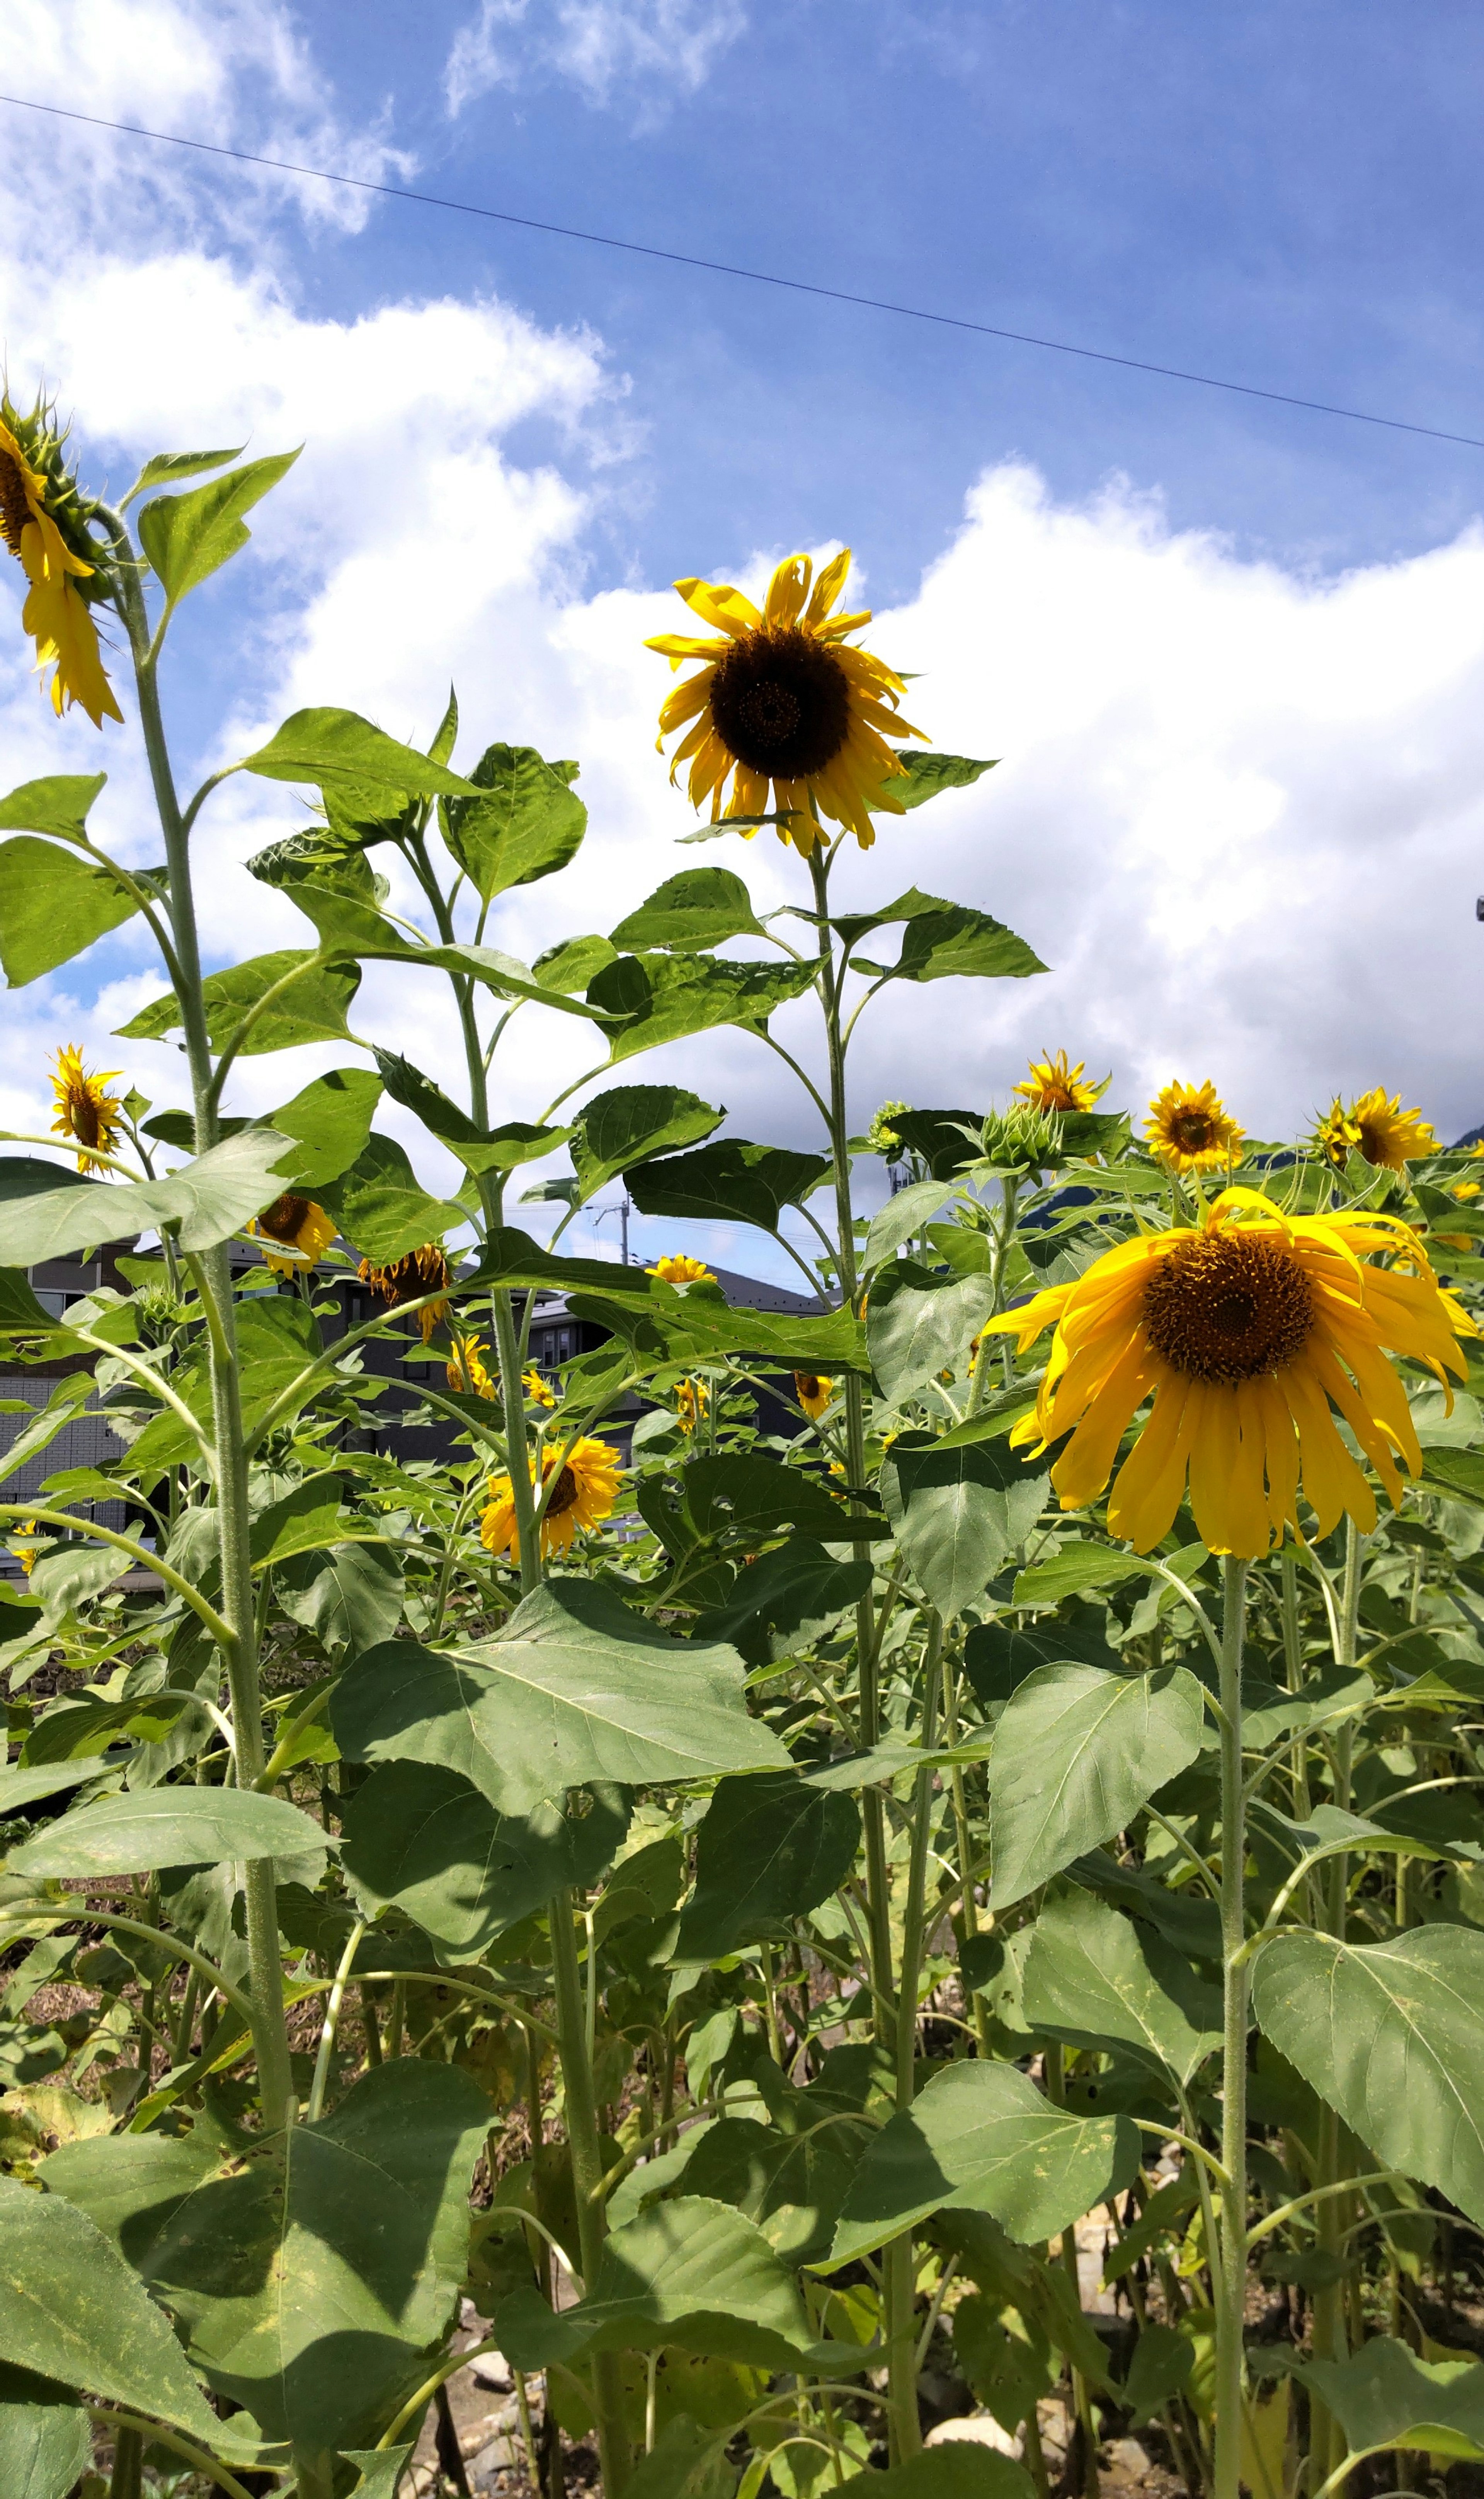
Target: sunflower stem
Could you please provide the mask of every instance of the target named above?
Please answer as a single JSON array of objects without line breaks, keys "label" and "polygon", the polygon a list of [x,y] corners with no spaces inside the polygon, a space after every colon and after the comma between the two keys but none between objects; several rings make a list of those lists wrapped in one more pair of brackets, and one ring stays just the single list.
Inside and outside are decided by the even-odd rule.
[{"label": "sunflower stem", "polygon": [[[574,1931],[574,1902],[568,1890],[554,1895],[549,1911],[558,2031],[565,2088],[566,2124],[577,2210],[579,2249],[585,2293],[591,2295],[597,2282],[606,2229],[603,2161],[588,2039],[588,2017]],[[592,2379],[604,2499],[621,2499],[632,2460],[626,2432],[618,2354],[595,2354]]]},{"label": "sunflower stem", "polygon": [[1246,2077],[1249,1976],[1244,1945],[1245,1799],[1242,1772],[1242,1655],[1247,1562],[1229,1555],[1224,1559],[1220,1690],[1221,1705],[1221,1912],[1223,1979],[1222,2163],[1228,2178],[1221,2191],[1221,2264],[1217,2288],[1214,2499],[1240,2499],[1241,2445],[1244,2385],[1243,2335],[1247,2258]]}]

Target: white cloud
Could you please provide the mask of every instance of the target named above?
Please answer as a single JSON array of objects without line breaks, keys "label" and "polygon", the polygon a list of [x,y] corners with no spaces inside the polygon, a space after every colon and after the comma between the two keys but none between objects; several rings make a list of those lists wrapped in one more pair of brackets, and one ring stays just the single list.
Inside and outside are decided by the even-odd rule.
[{"label": "white cloud", "polygon": [[444,73],[444,92],[450,116],[497,86],[515,86],[532,76],[553,75],[568,80],[593,106],[608,106],[618,94],[640,96],[640,126],[651,125],[670,100],[697,92],[717,60],[743,33],[747,21],[740,0],[538,0],[533,11],[529,0],[480,0],[478,15],[456,33]]}]

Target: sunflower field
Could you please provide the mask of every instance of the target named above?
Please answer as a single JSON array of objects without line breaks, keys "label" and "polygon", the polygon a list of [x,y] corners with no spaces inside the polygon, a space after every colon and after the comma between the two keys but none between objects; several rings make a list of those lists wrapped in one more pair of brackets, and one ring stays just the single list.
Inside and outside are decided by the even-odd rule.
[{"label": "sunflower field", "polygon": [[[0,963],[21,987],[137,917],[159,950],[161,990],[119,1040],[179,1038],[192,1107],[163,1109],[63,1046],[51,1132],[7,1137],[0,1160],[0,1335],[21,1376],[0,1489],[8,1752],[0,1788],[0,2499],[603,2492],[605,2499],[811,2499],[869,2473],[888,2499],[1094,2499],[1100,2486],[1227,2499],[1476,2487],[1484,2442],[1484,1670],[1483,1173],[1379,1087],[1292,1142],[1246,1137],[1211,1082],[1173,1082],[1135,1119],[1058,1049],[991,1109],[859,1104],[849,1081],[857,1020],[889,985],[1034,978],[1034,946],[983,910],[910,889],[848,915],[831,901],[833,860],[989,766],[928,747],[844,598],[850,558],[780,565],[763,602],[691,579],[661,723],[687,839],[778,838],[796,871],[796,902],[762,919],[734,866],[685,866],[606,934],[574,930],[529,966],[484,941],[498,896],[570,870],[589,829],[575,763],[463,734],[456,702],[418,752],[348,710],[305,709],[189,795],[175,780],[158,671],[183,601],[236,554],[287,459],[165,454],[113,509],[80,486],[47,407],[0,409],[0,521],[52,702],[143,742],[160,823],[158,867],[113,856],[103,773],[34,779],[0,800]],[[285,830],[245,868],[304,915],[299,947],[206,971],[192,896],[192,836],[232,772],[278,785]],[[798,1091],[784,1144],[718,1136],[720,1110],[628,1061],[725,1026]],[[430,1071],[349,1021],[366,962],[446,977],[456,1051]],[[585,1022],[595,1066],[535,1121],[500,1121],[508,1063],[547,1014]],[[566,1253],[565,1225],[615,1180],[675,1241],[651,1270]],[[721,1220],[804,1271],[796,1309],[733,1307],[700,1253]],[[328,1041],[343,1059],[257,1119],[232,1112],[237,1060]],[[43,1478],[35,1464],[78,1413],[103,1412],[118,1455]],[[108,1246],[116,1281],[48,1309],[30,1271]],[[464,1173],[438,1199],[377,1119],[387,1102]],[[524,1167],[566,1155],[549,1248],[519,1220]],[[588,1350],[538,1364],[531,1340],[543,1290],[588,1324]],[[769,1027],[790,1001],[815,1019],[796,1055]]]}]

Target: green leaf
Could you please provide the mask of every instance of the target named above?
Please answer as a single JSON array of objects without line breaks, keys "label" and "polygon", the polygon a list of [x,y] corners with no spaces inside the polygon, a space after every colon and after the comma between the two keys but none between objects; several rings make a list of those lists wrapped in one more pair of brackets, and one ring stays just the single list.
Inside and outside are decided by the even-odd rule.
[{"label": "green leaf", "polygon": [[27,2371],[0,2363],[0,2486],[10,2499],[67,2499],[93,2457],[90,2423],[78,2399],[69,2389]]},{"label": "green leaf", "polygon": [[0,962],[10,988],[21,988],[82,953],[99,938],[135,915],[139,905],[107,869],[56,844],[23,835],[0,844]]},{"label": "green leaf", "polygon": [[435,1200],[419,1185],[404,1149],[393,1139],[373,1132],[349,1167],[321,1187],[319,1199],[347,1241],[373,1263],[391,1265],[419,1247],[468,1223],[468,1215],[456,1202]]},{"label": "green leaf", "polygon": [[400,1627],[403,1603],[403,1569],[400,1555],[377,1545],[343,1542],[333,1545],[324,1564],[316,1567],[307,1556],[295,1557],[287,1567],[275,1566],[275,1595],[285,1612],[313,1632],[326,1650],[356,1655],[394,1636]]},{"label": "green leaf", "polygon": [[[175,1231],[182,1251],[208,1250],[228,1239],[283,1189],[276,1167],[291,1149],[287,1140],[266,1126],[235,1135],[166,1179],[135,1184],[89,1184],[77,1188],[55,1167],[31,1163],[21,1167],[26,1174],[46,1173],[46,1185],[0,1199],[0,1265],[24,1266],[95,1249],[102,1242],[131,1238],[147,1229]],[[0,1190],[5,1186],[6,1165],[0,1162]]]},{"label": "green leaf", "polygon": [[473,795],[473,785],[437,763],[394,739],[356,713],[336,707],[298,710],[277,730],[267,745],[242,761],[244,769],[274,780],[317,786],[327,793],[344,788],[363,792],[367,786],[406,796],[447,794],[468,797]]},{"label": "green leaf", "polygon": [[1461,1499],[1477,1507],[1484,1507],[1484,1453],[1478,1450],[1432,1446],[1424,1451],[1423,1481],[1454,1499]]},{"label": "green leaf", "polygon": [[168,610],[246,545],[251,536],[242,518],[285,475],[300,454],[296,451],[263,458],[189,493],[160,498],[145,506],[137,520],[141,547],[165,590]]},{"label": "green leaf", "polygon": [[1101,1632],[1084,1625],[1052,1621],[1043,1626],[1018,1627],[1008,1619],[973,1625],[964,1643],[964,1665],[975,1695],[984,1708],[1005,1701],[1038,1668],[1064,1660],[1078,1660],[1117,1673],[1122,1671],[1117,1653],[1111,1648]]},{"label": "green leaf", "polygon": [[587,825],[587,808],[569,787],[566,776],[532,748],[497,743],[488,748],[470,774],[473,794],[459,797],[439,811],[445,839],[451,853],[486,902],[508,889],[535,881],[565,866],[581,845]]},{"label": "green leaf", "polygon": [[991,916],[965,906],[947,904],[916,916],[908,923],[897,963],[892,968],[892,977],[919,982],[932,981],[951,976],[985,978],[1022,978],[1047,971],[1047,967],[1026,942]]},{"label": "green leaf", "polygon": [[969,2442],[954,2442],[924,2450],[905,2462],[871,2476],[871,2499],[1030,2499],[1034,2486],[1025,2469],[1008,2456]]},{"label": "green leaf", "polygon": [[413,1111],[430,1133],[441,1140],[471,1173],[493,1169],[509,1170],[550,1152],[573,1135],[573,1127],[511,1123],[494,1131],[481,1127],[422,1072],[402,1056],[376,1048],[374,1055],[382,1083],[393,1100]]},{"label": "green leaf", "polygon": [[823,1541],[842,1542],[858,1533],[883,1533],[868,1518],[855,1528],[821,1476],[760,1456],[724,1454],[692,1460],[681,1473],[680,1485],[686,1517],[695,1539],[750,1547],[785,1530]]},{"label": "green leaf", "polygon": [[800,2094],[785,2102],[781,2114],[800,2130],[787,2133],[746,2118],[725,2119],[682,2139],[694,2147],[684,2165],[683,2191],[730,2206],[760,2228],[776,2252],[792,2264],[812,2263],[826,2255],[844,2196],[864,2144],[860,2130],[846,2125],[814,2126],[812,2100]]},{"label": "green leaf", "polygon": [[85,835],[87,814],[109,778],[106,773],[91,775],[52,775],[26,782],[0,800],[0,830],[46,833],[74,842]]},{"label": "green leaf", "polygon": [[586,990],[598,971],[615,958],[615,949],[606,937],[591,934],[563,941],[534,957],[531,969],[541,989],[569,994]]},{"label": "green leaf", "polygon": [[[207,977],[202,991],[210,1040],[216,1051],[223,1050],[249,1010],[273,988],[297,967],[299,975],[278,1000],[259,1017],[240,1047],[244,1057],[315,1041],[350,1038],[345,1016],[360,985],[361,973],[356,963],[324,964],[312,951],[285,950],[256,957]],[[181,1008],[173,992],[146,1005],[122,1027],[115,1028],[115,1037],[158,1040],[181,1026]]]},{"label": "green leaf", "polygon": [[1139,2131],[1126,2117],[1081,2118],[1053,2106],[1024,2073],[1007,2063],[975,2061],[952,2065],[934,2076],[908,2109],[900,2111],[869,2143],[847,2195],[828,2263],[835,2267],[871,2252],[945,2206],[985,2213],[1021,2245],[1043,2243],[1136,2176],[1140,2161]]},{"label": "green leaf", "polygon": [[911,1260],[899,1260],[877,1274],[868,1304],[867,1338],[873,1367],[884,1394],[895,1405],[946,1370],[962,1377],[969,1373],[969,1345],[992,1310],[993,1288],[988,1275],[975,1274],[944,1281]]},{"label": "green leaf", "polygon": [[1139,2335],[1122,2391],[1136,2426],[1152,2419],[1170,2398],[1182,2392],[1191,2373],[1195,2351],[1191,2339],[1171,2326],[1155,2323],[1144,2325]]},{"label": "green leaf", "polygon": [[324,1849],[324,1834],[318,1825],[284,1800],[251,1790],[176,1786],[113,1796],[73,1809],[11,1853],[10,1866],[28,1876],[130,1873],[177,1866],[299,1857]]},{"label": "green leaf", "polygon": [[948,1446],[924,1433],[902,1433],[894,1440],[881,1473],[882,1494],[899,1544],[924,1593],[947,1620],[972,1603],[1034,1528],[1048,1498],[1048,1470],[1033,1471],[1000,1440]]},{"label": "green leaf", "polygon": [[358,1158],[369,1139],[371,1120],[383,1090],[381,1080],[364,1069],[334,1069],[314,1079],[285,1105],[269,1115],[271,1124],[280,1134],[295,1141],[303,1150],[292,1168],[284,1157],[292,1188],[312,1194],[323,1185],[339,1177]]},{"label": "green leaf", "polygon": [[0,1769],[0,1819],[7,1819],[32,1803],[104,1774],[113,1775],[122,1771],[130,1757],[127,1752],[27,1768]]},{"label": "green leaf", "polygon": [[[22,1466],[42,1453],[87,1405],[97,1390],[90,1373],[77,1372],[54,1383],[45,1408],[26,1424],[0,1457],[0,1482],[4,1482]],[[48,1314],[43,1314],[44,1320],[49,1325]],[[8,1275],[15,1271],[0,1271]]]},{"label": "green leaf", "polygon": [[828,1155],[798,1152],[729,1138],[714,1142],[690,1154],[674,1155],[625,1170],[625,1185],[639,1212],[667,1220],[742,1221],[777,1233],[784,1207],[801,1205],[827,1178],[832,1167]]},{"label": "green leaf", "polygon": [[1014,1602],[1016,1606],[1048,1606],[1060,1603],[1064,1598],[1097,1588],[1113,1586],[1147,1570],[1149,1565],[1139,1557],[1073,1539],[1065,1542],[1053,1556],[1019,1573],[1015,1583]]},{"label": "green leaf", "polygon": [[1471,2359],[1427,2364],[1401,2342],[1378,2334],[1342,2362],[1315,2361],[1288,2372],[1337,2417],[1351,2451],[1363,2454],[1385,2449],[1407,2448],[1439,2457],[1476,2459],[1484,2455],[1484,2368]]},{"label": "green leaf", "polygon": [[361,2475],[349,2499],[397,2499],[402,2477],[413,2454],[416,2441],[408,2441],[388,2449],[364,2450],[346,2447],[341,2451],[342,2460],[356,2467]]},{"label": "green leaf", "polygon": [[682,1962],[712,1962],[777,1931],[788,1920],[805,1914],[835,1891],[854,1864],[860,1834],[859,1811],[851,1796],[813,1791],[791,1771],[725,1779],[718,1785],[697,1838],[695,1892],[683,1909],[672,1958]]},{"label": "green leaf", "polygon": [[725,1603],[698,1617],[694,1634],[701,1641],[726,1641],[734,1646],[750,1666],[759,1669],[813,1645],[848,1606],[855,1603],[872,1583],[872,1565],[866,1560],[836,1561],[817,1539],[793,1532],[785,1542],[760,1555],[743,1569]]},{"label": "green leaf", "polygon": [[1385,2164],[1439,2190],[1476,2222],[1484,2221],[1484,1933],[1473,1928],[1438,1925],[1407,1932],[1382,1945],[1359,1946],[1308,1931],[1280,1931],[1254,1956],[1253,2013],[1266,2036]]},{"label": "green leaf", "polygon": [[644,2351],[669,2345],[772,2367],[794,2365],[813,2342],[793,2273],[777,2256],[760,2229],[730,2208],[707,2197],[683,2196],[659,2206],[609,2235],[596,2280],[586,2297],[559,2320],[568,2338],[581,2334],[577,2349]]},{"label": "green leaf", "polygon": [[339,1472],[328,1471],[308,1477],[252,1517],[249,1542],[251,1565],[255,1572],[298,1553],[322,1549],[343,1540],[349,1523],[343,1510],[344,1478]]},{"label": "green leaf", "polygon": [[386,1761],[355,1793],[344,1815],[342,1863],[348,1880],[363,1907],[372,1915],[393,1904],[461,1960],[478,1960],[502,1931],[545,1905],[559,1890],[597,1881],[622,1842],[629,1814],[617,1790],[607,1788],[585,1816],[568,1815],[558,1802],[543,1803],[525,1816],[501,1816],[468,1779],[420,1760]]},{"label": "green leaf", "polygon": [[1064,1889],[1052,1894],[1037,1919],[1024,1964],[1022,2004],[1028,2026],[1078,2047],[1105,2049],[1115,2040],[1144,2064],[1171,2072],[1185,2087],[1204,2060],[1221,2047],[1222,2009],[1220,1992],[1194,1978],[1187,1964],[1168,1944],[1082,1891]]},{"label": "green leaf", "polygon": [[707,2428],[687,2412],[672,2416],[661,2429],[650,2451],[641,2457],[626,2484],[626,2499],[730,2499],[738,2477],[726,2458],[730,2427]]},{"label": "green leaf", "polygon": [[122,511],[143,492],[155,485],[174,483],[213,469],[220,468],[241,457],[246,445],[233,448],[190,453],[155,455],[146,462],[131,487],[121,499],[118,508]]},{"label": "green leaf", "polygon": [[906,781],[895,775],[882,786],[887,796],[909,811],[946,790],[970,786],[995,766],[999,759],[978,760],[913,749],[892,750],[906,769]]},{"label": "green leaf", "polygon": [[944,1182],[983,1157],[978,1140],[984,1123],[984,1114],[950,1109],[946,1110],[919,1110],[892,1114],[891,1125],[905,1147],[926,1164],[933,1179]]},{"label": "green leaf", "polygon": [[709,1136],[726,1116],[682,1087],[668,1086],[617,1087],[591,1099],[576,1123],[570,1150],[580,1187],[578,1204],[586,1202],[628,1166],[672,1147]]},{"label": "green leaf", "polygon": [[699,957],[636,954],[622,957],[599,972],[587,990],[589,1004],[610,1020],[611,1063],[672,1041],[729,1024],[761,1031],[775,1008],[811,989],[815,975],[812,964],[723,960]]},{"label": "green leaf", "polygon": [[330,1713],[339,1751],[349,1760],[418,1760],[457,1770],[503,1812],[524,1815],[568,1787],[603,1781],[655,1784],[789,1765],[780,1739],[747,1715],[740,1660],[728,1648],[674,1640],[596,1583],[572,1579],[553,1582],[523,1600],[500,1639],[436,1653],[409,1641],[389,1642],[364,1657],[339,1681]]},{"label": "green leaf", "polygon": [[[930,1179],[902,1187],[877,1213],[870,1224],[861,1262],[861,1273],[867,1276],[895,1254],[935,1217],[955,1191],[952,1181]],[[964,1142],[965,1159],[973,1151]]]},{"label": "green leaf", "polygon": [[219,2424],[193,2379],[164,2313],[152,2303],[135,2272],[90,2219],[59,2194],[40,2193],[6,2177],[0,2180],[0,2357],[15,2365],[178,2425],[213,2447]]},{"label": "green leaf", "polygon": [[1194,1761],[1202,1745],[1205,1701],[1197,1678],[1183,1667],[1162,1668],[1147,1675],[1111,1674],[1081,1664],[1060,1663],[1038,1669],[1011,1697],[998,1723],[989,1771],[993,1907],[999,1912],[1119,1831],[1151,1794]]},{"label": "green leaf", "polygon": [[714,867],[684,871],[666,880],[611,933],[613,947],[633,952],[660,949],[705,951],[740,934],[764,936],[743,880],[728,869]]}]

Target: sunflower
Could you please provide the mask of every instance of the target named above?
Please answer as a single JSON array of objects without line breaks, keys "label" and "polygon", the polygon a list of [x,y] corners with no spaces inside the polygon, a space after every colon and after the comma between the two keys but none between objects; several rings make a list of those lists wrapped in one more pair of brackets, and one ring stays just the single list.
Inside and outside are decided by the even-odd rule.
[{"label": "sunflower", "polygon": [[1400,1094],[1389,1097],[1376,1086],[1344,1107],[1337,1096],[1315,1130],[1315,1144],[1334,1165],[1343,1165],[1352,1147],[1370,1164],[1403,1175],[1408,1161],[1425,1158],[1441,1151],[1439,1138],[1418,1109],[1403,1112]]},{"label": "sunflower", "polygon": [[692,1435],[699,1421],[703,1420],[709,1406],[709,1389],[703,1380],[687,1379],[680,1381],[676,1388],[677,1421],[681,1433],[686,1436]]},{"label": "sunflower", "polygon": [[674,1253],[660,1257],[656,1265],[646,1270],[647,1274],[667,1284],[683,1285],[700,1282],[716,1282],[715,1278],[705,1263],[694,1258],[687,1253]]},{"label": "sunflower", "polygon": [[123,720],[101,662],[97,633],[86,600],[105,592],[98,567],[80,550],[91,545],[84,523],[93,506],[83,503],[62,459],[62,438],[52,429],[43,403],[23,419],[6,397],[0,400],[0,537],[24,569],[29,586],[22,612],[23,630],[35,638],[38,668],[55,663],[49,695],[56,714],[77,700],[100,730],[105,715]]},{"label": "sunflower", "polygon": [[41,1544],[20,1541],[35,1537],[38,1523],[33,1519],[19,1521],[12,1537],[8,1539],[8,1550],[19,1561],[23,1574],[29,1578],[44,1548]]},{"label": "sunflower", "polygon": [[1062,1114],[1090,1112],[1111,1084],[1111,1075],[1098,1082],[1083,1081],[1084,1061],[1069,1067],[1067,1052],[1063,1049],[1040,1061],[1029,1060],[1027,1078],[1015,1086],[1012,1090],[1039,1110]]},{"label": "sunflower", "polygon": [[1073,1284],[1049,1289],[987,1323],[990,1332],[1015,1332],[1022,1353],[1048,1325],[1057,1330],[1036,1410],[1012,1431],[1011,1442],[1039,1455],[1051,1442],[1066,1442],[1050,1475],[1064,1509],[1087,1506],[1108,1482],[1125,1426],[1151,1394],[1154,1405],[1113,1486],[1108,1530],[1146,1552],[1170,1530],[1188,1480],[1196,1527],[1211,1551],[1261,1556],[1287,1520],[1297,1530],[1300,1481],[1323,1538],[1346,1510],[1367,1533],[1376,1524],[1374,1495],[1338,1430],[1333,1405],[1379,1474],[1395,1507],[1403,1494],[1393,1448],[1415,1476],[1422,1462],[1403,1385],[1384,1354],[1408,1356],[1441,1379],[1467,1372],[1455,1339],[1478,1333],[1459,1304],[1438,1285],[1415,1232],[1398,1218],[1371,1213],[1285,1217],[1255,1190],[1233,1186],[1213,1201],[1202,1225],[1136,1238],[1103,1255]]},{"label": "sunflower", "polygon": [[827,1410],[834,1392],[834,1379],[830,1377],[796,1371],[792,1377],[795,1395],[802,1410],[811,1421],[817,1422]]},{"label": "sunflower", "polygon": [[903,1101],[889,1100],[881,1105],[874,1116],[866,1134],[866,1144],[869,1151],[880,1155],[889,1163],[899,1161],[906,1150],[899,1134],[890,1123],[895,1117],[909,1113],[912,1106]]},{"label": "sunflower", "polygon": [[357,1275],[391,1308],[412,1301],[431,1291],[438,1291],[441,1297],[427,1304],[418,1314],[419,1327],[426,1347],[436,1326],[448,1316],[449,1303],[440,1294],[453,1281],[446,1256],[439,1244],[428,1243],[390,1265],[380,1265],[363,1257]]},{"label": "sunflower", "polygon": [[74,1141],[84,1150],[78,1154],[78,1170],[84,1174],[106,1168],[96,1157],[111,1154],[120,1129],[122,1103],[104,1089],[122,1070],[86,1073],[81,1048],[68,1046],[57,1049],[52,1082],[55,1116],[51,1132]]},{"label": "sunflower", "polygon": [[1241,1162],[1244,1130],[1228,1115],[1210,1079],[1198,1087],[1178,1081],[1166,1086],[1150,1104],[1145,1130],[1152,1152],[1178,1174],[1227,1166]]},{"label": "sunflower", "polygon": [[523,1376],[523,1383],[527,1399],[540,1408],[553,1409],[557,1402],[555,1393],[538,1370],[532,1367],[528,1369]]},{"label": "sunflower", "polygon": [[[582,1437],[566,1452],[565,1462],[558,1450],[542,1453],[542,1490],[556,1471],[558,1477],[539,1529],[543,1556],[567,1551],[578,1528],[595,1529],[612,1513],[618,1500],[620,1456],[608,1444]],[[518,1536],[510,1477],[506,1474],[489,1478],[490,1503],[481,1519],[481,1542],[492,1554],[518,1560]]]},{"label": "sunflower", "polygon": [[337,1235],[337,1225],[320,1205],[300,1195],[285,1192],[249,1222],[247,1229],[252,1235],[301,1253],[296,1257],[286,1257],[269,1246],[263,1249],[264,1261],[275,1275],[290,1278],[313,1267]]},{"label": "sunflower", "polygon": [[495,1385],[481,1356],[489,1349],[483,1340],[471,1335],[462,1336],[456,1334],[451,1337],[451,1357],[446,1366],[447,1385],[455,1391],[474,1395],[491,1401],[495,1396]]},{"label": "sunflower", "polygon": [[[647,642],[676,668],[692,658],[705,665],[670,694],[660,713],[661,738],[690,723],[671,762],[671,781],[689,759],[688,795],[697,808],[710,798],[711,820],[766,813],[771,786],[775,810],[789,819],[776,829],[807,856],[821,835],[821,815],[854,831],[864,849],[874,842],[871,808],[906,812],[886,786],[906,770],[882,734],[922,736],[895,714],[906,682],[877,657],[843,638],[869,621],[870,611],[830,616],[851,566],[847,549],[824,566],[816,583],[808,555],[790,555],[774,570],[761,612],[736,588],[688,577],[674,587],[720,640],[663,633]],[[724,808],[723,794],[729,775],[732,789]]]}]

